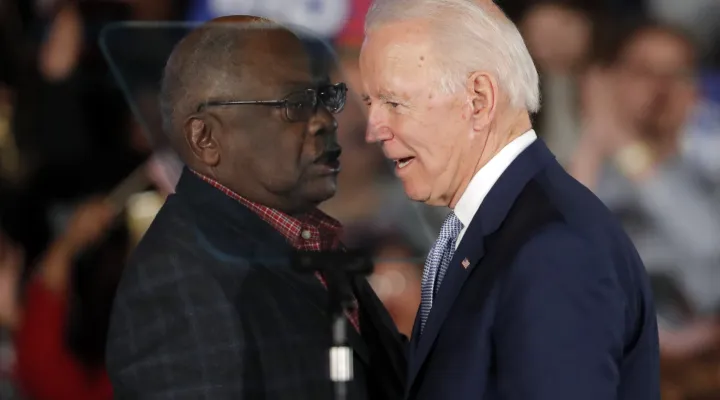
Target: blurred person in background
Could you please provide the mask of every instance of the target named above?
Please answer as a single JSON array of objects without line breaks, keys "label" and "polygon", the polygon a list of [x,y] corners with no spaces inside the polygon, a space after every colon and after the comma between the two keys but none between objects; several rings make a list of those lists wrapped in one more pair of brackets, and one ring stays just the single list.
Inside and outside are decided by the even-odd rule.
[{"label": "blurred person in background", "polygon": [[0,231],[0,399],[16,400],[21,398],[13,375],[13,371],[15,364],[15,351],[12,340],[12,332],[16,329],[20,315],[19,299],[18,292],[20,284],[20,278],[23,268],[23,249],[6,236],[5,232]]},{"label": "blurred person in background", "polygon": [[86,200],[76,209],[61,233],[51,244],[36,264],[27,284],[21,282],[24,256],[22,248],[6,237],[1,237],[0,286],[0,328],[11,332],[0,367],[28,398],[35,400],[85,399],[99,400],[112,398],[112,388],[105,372],[105,350],[110,310],[118,283],[129,252],[147,227],[148,214],[151,218],[160,206],[154,205],[174,189],[173,177],[175,166],[157,154],[122,184],[132,181],[130,191],[142,190],[147,187],[158,190],[157,196],[153,190],[130,196],[123,211],[118,213],[109,200],[97,199]]},{"label": "blurred person in background", "polygon": [[705,57],[716,44],[716,40],[720,34],[718,27],[720,20],[720,3],[715,0],[686,0],[682,1],[670,0],[644,0],[648,16],[663,22],[681,27],[693,40],[698,49],[698,58],[702,61],[706,61]]},{"label": "blurred person in background", "polygon": [[[23,251],[24,259],[12,294],[23,293],[18,297],[26,307],[20,325],[12,324],[12,330],[26,332],[35,339],[24,341],[17,376],[24,392],[31,393],[38,398],[100,398],[92,388],[103,382],[87,382],[82,375],[87,371],[104,371],[103,363],[97,356],[104,353],[104,329],[101,320],[103,314],[102,305],[108,305],[114,279],[107,268],[80,268],[77,264],[93,264],[93,260],[73,262],[72,273],[78,280],[87,282],[87,290],[73,286],[61,296],[43,295],[33,270],[42,264],[57,242],[66,236],[65,226],[79,204],[99,188],[109,188],[146,156],[146,149],[129,139],[128,114],[115,83],[108,79],[107,66],[100,57],[97,45],[99,32],[107,21],[131,18],[159,19],[163,1],[144,2],[90,1],[30,1],[0,0],[0,180],[1,226]],[[57,344],[68,344],[70,355],[63,353],[64,348],[57,348],[47,354],[49,361],[41,369],[35,363],[40,349],[49,349]],[[93,364],[39,377],[31,371],[45,372],[64,369],[63,359]],[[95,258],[108,256],[107,245],[101,244],[99,250],[90,252]],[[122,235],[115,231],[110,241],[122,249]],[[3,379],[9,352],[4,346],[0,358],[3,364]],[[0,383],[0,399],[11,398],[4,383]],[[116,265],[124,260],[124,254],[103,263]],[[13,350],[11,339],[18,336],[1,334]],[[26,320],[42,321],[28,326],[23,325]],[[97,282],[97,289],[90,289],[90,282]],[[54,324],[63,318],[73,322]]]},{"label": "blurred person in background", "polygon": [[697,51],[691,40],[680,30],[663,24],[642,21],[618,32],[617,38],[587,75],[583,100],[585,128],[570,168],[573,175],[596,193],[620,219],[636,245],[653,279],[659,314],[661,346],[664,357],[687,357],[716,347],[720,340],[720,327],[717,320],[720,297],[720,173],[708,170],[698,159],[682,152],[683,132],[698,99]]},{"label": "blurred person in background", "polygon": [[[18,159],[11,176],[7,177],[13,184],[17,201],[6,222],[26,250],[26,263],[30,266],[36,265],[37,258],[59,232],[75,207],[89,195],[108,190],[147,157],[149,148],[130,134],[130,115],[115,82],[111,80],[107,65],[100,55],[98,35],[105,23],[121,19],[160,16],[158,12],[143,11],[166,2],[68,1],[21,1],[7,0],[2,2],[2,40],[11,58],[3,61],[4,92],[10,92],[10,107],[0,106],[0,153],[3,157],[3,168],[13,157]],[[9,118],[5,115],[5,108],[10,109]]]},{"label": "blurred person in background", "polygon": [[[45,195],[57,204],[64,203],[71,207],[75,200],[96,191],[108,188],[140,163],[146,154],[131,149],[129,137],[129,112],[116,85],[109,78],[108,67],[100,55],[98,36],[105,23],[131,16],[131,7],[121,2],[92,1],[88,2],[56,1],[46,3],[38,12],[35,24],[40,34],[37,47],[36,66],[27,73],[37,80],[33,87],[25,88],[29,95],[19,98],[15,133],[24,156],[33,172],[34,187],[39,195]],[[69,179],[81,175],[84,179]]]},{"label": "blurred person in background", "polygon": [[[81,205],[73,215],[64,233],[52,243],[46,254],[39,262],[36,275],[25,290],[20,319],[15,332],[16,378],[23,393],[33,400],[47,400],[70,399],[99,400],[112,398],[112,389],[104,367],[104,346],[110,307],[115,285],[119,279],[117,272],[124,264],[129,247],[126,239],[110,245],[106,241],[96,252],[102,256],[91,259],[91,273],[85,276],[85,287],[77,287],[78,280],[72,278],[80,266],[78,258],[94,245],[98,245],[102,236],[107,233],[114,218],[113,207],[101,200],[94,200]],[[100,274],[110,274],[109,285],[104,284]],[[81,309],[74,304],[79,297],[83,300]]]},{"label": "blurred person in background", "polygon": [[[53,242],[38,264],[37,270],[20,296],[20,275],[22,251],[17,247],[11,247],[5,241],[0,276],[1,293],[0,304],[0,323],[14,334],[12,374],[22,394],[33,400],[100,400],[112,398],[112,389],[106,375],[103,360],[105,337],[109,315],[108,309],[114,292],[113,282],[118,282],[117,271],[122,268],[129,248],[127,240],[100,243],[102,236],[107,233],[114,216],[113,208],[103,201],[93,200],[80,206],[71,219],[65,232]],[[78,288],[73,275],[78,270],[78,257],[94,246],[98,246],[94,252],[97,256],[89,260],[92,271],[87,280],[87,288]],[[109,273],[109,285],[104,285],[100,275]],[[81,297],[82,307],[72,305]]]},{"label": "blurred person in background", "polygon": [[539,134],[563,165],[567,165],[577,142],[580,125],[580,118],[578,81],[589,59],[596,36],[602,8],[598,1],[574,0],[538,0],[529,4],[527,8],[520,18],[518,26],[540,73],[543,105],[534,122]]}]

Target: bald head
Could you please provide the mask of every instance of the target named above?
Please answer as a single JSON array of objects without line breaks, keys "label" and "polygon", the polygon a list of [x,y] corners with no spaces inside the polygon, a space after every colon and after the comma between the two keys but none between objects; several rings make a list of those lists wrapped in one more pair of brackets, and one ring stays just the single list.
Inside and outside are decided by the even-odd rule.
[{"label": "bald head", "polygon": [[160,100],[164,129],[179,153],[183,154],[182,143],[182,126],[185,119],[195,112],[201,103],[210,99],[222,97],[235,98],[252,98],[252,86],[264,78],[259,67],[272,68],[281,63],[276,58],[280,55],[303,57],[302,42],[291,32],[267,19],[250,16],[227,16],[215,19],[197,28],[180,41],[173,50],[166,65],[161,86]]}]

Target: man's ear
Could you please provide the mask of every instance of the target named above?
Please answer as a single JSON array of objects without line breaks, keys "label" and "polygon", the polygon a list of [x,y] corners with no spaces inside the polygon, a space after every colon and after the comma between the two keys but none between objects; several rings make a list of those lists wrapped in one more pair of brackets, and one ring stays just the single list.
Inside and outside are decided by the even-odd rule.
[{"label": "man's ear", "polygon": [[498,87],[497,82],[494,77],[487,73],[478,71],[471,74],[468,80],[468,88],[472,101],[472,112],[471,117],[473,121],[473,128],[476,130],[482,130],[486,129],[493,119],[495,114],[498,98]]},{"label": "man's ear", "polygon": [[197,115],[193,115],[186,119],[183,126],[183,131],[184,137],[192,156],[201,162],[201,163],[210,167],[216,167],[220,161],[220,143],[218,139],[219,130],[213,129],[213,124],[209,121]]}]

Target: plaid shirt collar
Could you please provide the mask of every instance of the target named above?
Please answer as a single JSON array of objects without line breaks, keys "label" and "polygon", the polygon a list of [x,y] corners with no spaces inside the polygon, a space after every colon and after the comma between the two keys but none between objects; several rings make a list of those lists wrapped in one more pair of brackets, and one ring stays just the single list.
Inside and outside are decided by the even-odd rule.
[{"label": "plaid shirt collar", "polygon": [[340,246],[340,235],[342,227],[339,222],[317,209],[296,217],[291,216],[282,212],[248,200],[216,181],[195,171],[190,170],[201,179],[251,210],[283,236],[295,249],[309,251],[324,251],[336,249]]},{"label": "plaid shirt collar", "polygon": [[[317,209],[311,211],[298,217],[293,217],[274,209],[256,203],[244,198],[218,182],[210,178],[191,170],[201,179],[247,207],[283,235],[288,242],[296,249],[306,251],[324,251],[341,249],[340,234],[342,228],[339,222]],[[361,332],[357,300],[351,310],[345,310],[345,315],[357,332]],[[326,281],[320,273],[316,271],[315,275],[323,286],[327,287]]]}]

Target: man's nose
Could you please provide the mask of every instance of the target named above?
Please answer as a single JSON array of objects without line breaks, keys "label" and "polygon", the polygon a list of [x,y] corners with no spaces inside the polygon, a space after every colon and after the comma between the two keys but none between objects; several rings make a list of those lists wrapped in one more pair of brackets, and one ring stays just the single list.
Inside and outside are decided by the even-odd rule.
[{"label": "man's nose", "polygon": [[323,133],[329,133],[336,134],[338,127],[338,123],[336,119],[333,114],[323,107],[319,107],[318,110],[311,120],[311,130],[314,134]]},{"label": "man's nose", "polygon": [[373,107],[371,107],[369,111],[367,127],[365,137],[366,142],[370,143],[374,143],[386,141],[392,139],[393,135],[391,129],[388,127],[386,119],[381,114],[381,112]]}]

